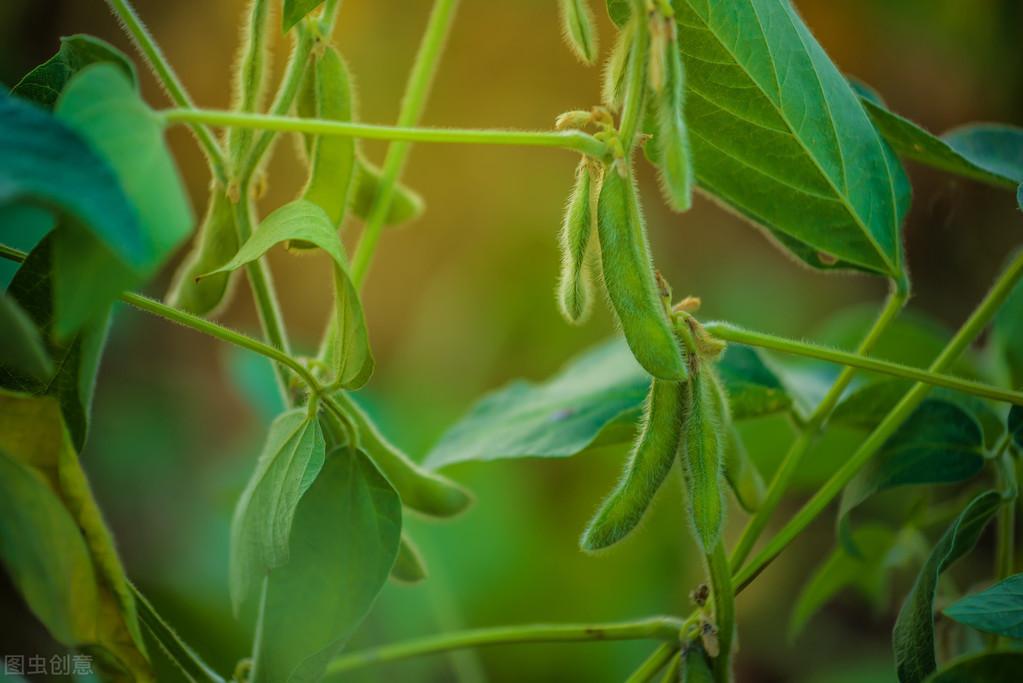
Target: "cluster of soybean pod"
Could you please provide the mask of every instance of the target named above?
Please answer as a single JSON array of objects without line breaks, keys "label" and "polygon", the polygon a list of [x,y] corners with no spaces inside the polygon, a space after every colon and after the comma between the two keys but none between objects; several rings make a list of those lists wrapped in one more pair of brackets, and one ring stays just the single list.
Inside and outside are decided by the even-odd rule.
[{"label": "cluster of soybean pod", "polygon": [[[631,18],[621,30],[605,67],[601,105],[589,111],[570,111],[558,117],[557,128],[596,128],[595,136],[613,150],[610,160],[582,159],[577,168],[575,184],[567,204],[560,237],[563,259],[557,295],[561,312],[572,324],[584,321],[592,305],[594,276],[601,280],[609,302],[634,357],[653,378],[640,430],[620,480],[600,507],[580,539],[583,550],[598,551],[617,543],[636,527],[677,460],[682,468],[692,534],[706,557],[712,585],[720,585],[721,567],[726,566],[721,539],[725,507],[722,491],[731,421],[727,401],[713,364],[725,346],[708,335],[692,315],[700,301],[690,296],[673,305],[670,287],[654,268],[632,166],[633,149],[642,144],[645,156],[656,166],[664,199],[675,211],[686,211],[691,205],[693,176],[684,111],[684,71],[672,7],[667,0],[633,1]],[[715,592],[712,605],[686,635],[690,641],[682,655],[685,680],[707,680],[713,671],[717,680],[728,680],[733,633],[723,633],[716,624],[731,624],[731,598],[727,589]],[[595,33],[589,7],[581,0],[561,0],[564,36],[578,57],[589,64],[595,60]],[[707,602],[707,588],[699,587],[692,596],[701,609]]]}]

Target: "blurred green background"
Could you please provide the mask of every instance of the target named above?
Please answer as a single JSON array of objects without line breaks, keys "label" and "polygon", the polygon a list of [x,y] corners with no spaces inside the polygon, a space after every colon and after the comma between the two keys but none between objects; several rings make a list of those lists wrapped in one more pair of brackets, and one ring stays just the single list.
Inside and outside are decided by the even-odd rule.
[{"label": "blurred green background", "polygon": [[[612,320],[602,308],[584,328],[564,325],[554,303],[557,228],[577,159],[555,150],[419,145],[404,176],[427,200],[427,212],[417,223],[386,233],[364,294],[379,369],[363,395],[388,435],[419,458],[476,397],[516,377],[543,379],[581,350],[612,333]],[[253,465],[273,407],[272,399],[238,381],[246,361],[206,338],[127,309],[119,309],[101,372],[85,462],[130,574],[178,629],[221,672],[245,655],[249,625],[232,620],[227,595],[227,530],[233,504]],[[447,472],[476,491],[478,504],[452,523],[408,522],[430,565],[431,579],[415,587],[388,585],[352,648],[462,627],[536,621],[597,621],[685,611],[702,568],[683,523],[677,486],[662,494],[642,531],[607,555],[586,557],[575,542],[592,510],[616,477],[625,449],[615,448],[565,461],[521,461],[457,467]],[[801,0],[795,4],[841,69],[877,87],[894,109],[936,132],[977,119],[1023,123],[1023,4],[1016,0]],[[862,276],[824,276],[795,265],[759,232],[702,197],[688,215],[673,215],[661,204],[650,169],[642,170],[642,188],[656,261],[679,295],[700,295],[707,318],[722,318],[772,332],[811,336],[830,315],[851,305],[881,302],[884,284]],[[549,128],[558,112],[597,103],[600,71],[580,66],[562,44],[553,0],[463,0],[423,123],[440,126]],[[832,543],[832,520],[824,518],[740,598],[739,681],[884,680],[890,677],[888,646],[892,611],[878,613],[847,595],[821,615],[793,646],[783,636],[794,595]],[[1020,238],[1021,219],[1010,195],[911,165],[915,201],[905,231],[915,292],[912,308],[947,325],[959,324]],[[649,643],[507,646],[377,668],[349,677],[358,681],[621,681],[652,647]],[[362,120],[391,124],[430,5],[427,0],[345,1],[336,38],[356,77]],[[243,0],[138,0],[137,7],[200,106],[226,108]],[[54,52],[60,35],[89,32],[132,52],[101,0],[4,0],[0,5],[0,81],[9,85]],[[311,350],[325,321],[331,287],[325,259],[274,252],[271,264],[295,346]],[[57,648],[26,612],[4,577],[0,581],[0,651],[34,653]],[[305,177],[290,144],[280,144],[272,165],[264,212],[292,198]],[[197,149],[184,128],[168,135],[199,214],[209,179]],[[784,423],[744,424],[751,449],[769,476],[789,434]],[[801,483],[805,490],[823,479],[843,453],[840,439],[817,450]],[[256,334],[256,315],[243,286],[222,321]],[[170,106],[149,73],[143,73],[143,92],[156,107]],[[613,37],[602,8],[595,5],[605,51]],[[278,75],[288,50],[280,38],[272,65]],[[172,267],[146,291],[162,296]],[[736,508],[729,519],[733,535],[745,516]],[[366,144],[370,158],[381,161],[383,145]],[[345,234],[350,249],[359,226]],[[983,547],[973,562],[988,562]]]}]

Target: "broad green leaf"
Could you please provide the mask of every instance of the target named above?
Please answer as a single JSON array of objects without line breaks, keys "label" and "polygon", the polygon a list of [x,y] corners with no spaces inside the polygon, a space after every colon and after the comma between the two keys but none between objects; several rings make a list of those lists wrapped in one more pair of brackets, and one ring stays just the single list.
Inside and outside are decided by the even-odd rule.
[{"label": "broad green leaf", "polygon": [[85,34],[76,34],[60,38],[60,49],[51,58],[28,73],[11,89],[11,94],[33,101],[47,109],[52,109],[68,81],[77,73],[91,64],[108,62],[120,69],[133,85],[137,88],[137,75],[133,63],[119,50],[101,39]]},{"label": "broad green leaf", "polygon": [[1009,435],[1012,435],[1013,441],[1018,449],[1023,450],[1023,407],[1014,404],[1009,411],[1007,422]]},{"label": "broad green leaf", "polygon": [[1023,666],[1023,653],[1015,652],[990,652],[977,655],[969,655],[955,660],[926,679],[927,683],[1018,683]]},{"label": "broad green leaf", "polygon": [[60,499],[47,484],[46,480],[31,468],[0,451],[0,557],[12,581],[30,608],[56,640],[67,646],[94,643],[96,638],[96,613],[99,601],[96,578],[90,556],[77,526]]},{"label": "broad green leaf", "polygon": [[856,507],[875,494],[898,486],[960,482],[975,476],[983,466],[984,443],[980,426],[972,416],[956,404],[941,400],[929,399],[921,404],[869,462],[850,482],[843,491],[838,518],[839,529],[843,540],[849,549],[855,551],[855,544],[851,537],[848,516]]},{"label": "broad green leaf", "polygon": [[306,408],[297,408],[281,415],[271,424],[265,445],[255,470],[237,504],[231,526],[230,583],[232,603],[237,614],[242,603],[258,585],[267,572],[288,562],[290,535],[296,508],[322,468],[326,447],[323,433],[315,416],[308,416]]},{"label": "broad green leaf", "polygon": [[997,511],[1002,502],[1000,494],[992,490],[977,495],[952,523],[934,548],[918,575],[910,592],[901,608],[893,630],[893,645],[898,679],[902,683],[918,683],[926,679],[936,668],[934,644],[933,604],[935,591],[941,574],[952,564],[972,550],[984,528]]},{"label": "broad green leaf", "polygon": [[293,27],[315,8],[324,2],[324,0],[283,0],[283,10],[282,15],[283,31],[287,32]]},{"label": "broad green leaf", "polygon": [[[124,288],[150,278],[170,254],[187,238],[193,227],[193,217],[187,195],[172,158],[163,140],[163,122],[140,98],[133,85],[118,68],[110,64],[97,64],[84,69],[68,83],[56,106],[56,116],[70,126],[107,160],[117,178],[117,183],[133,204],[139,227],[122,245],[120,235],[102,235],[94,231],[64,230],[56,244],[56,265],[57,335],[67,335],[99,311]],[[124,250],[129,243],[134,248],[131,254]]]},{"label": "broad green leaf", "polygon": [[1015,574],[983,591],[965,596],[943,610],[945,615],[959,622],[988,633],[992,633],[1023,640],[1023,574]]},{"label": "broad green leaf", "polygon": [[[636,422],[649,389],[650,378],[635,361],[623,340],[615,339],[592,349],[570,363],[552,378],[537,384],[519,380],[482,398],[461,420],[449,429],[426,457],[425,464],[433,470],[455,463],[529,457],[555,458],[572,456],[592,446],[626,442],[633,438]],[[791,403],[780,380],[756,351],[747,347],[729,346],[716,366],[729,398],[733,418],[745,419],[787,410]]]},{"label": "broad green leaf", "polygon": [[306,682],[319,681],[330,658],[340,650],[365,617],[387,579],[398,553],[401,528],[401,505],[399,497],[363,452],[339,447],[328,453],[322,470],[298,506],[292,530],[289,563],[272,571],[267,582],[263,630],[256,656],[257,681],[285,681]]},{"label": "broad green leaf", "polygon": [[357,291],[348,274],[348,266],[343,246],[334,225],[321,207],[309,201],[296,200],[279,208],[266,217],[255,232],[228,263],[206,275],[233,271],[259,258],[278,243],[294,241],[313,244],[327,253],[333,261],[334,309],[328,329],[324,359],[333,370],[338,384],[347,388],[357,388],[365,384],[373,370],[374,363],[362,308]]},{"label": "broad green leaf", "polygon": [[992,174],[1009,180],[1013,186],[1023,183],[1023,128],[996,124],[972,124],[946,131],[941,138],[954,150],[978,166]]},{"label": "broad green leaf", "polygon": [[76,449],[81,450],[87,437],[92,399],[98,367],[109,328],[109,315],[104,315],[88,323],[68,339],[58,341],[53,333],[54,318],[53,275],[53,243],[56,238],[55,233],[48,236],[30,253],[10,284],[7,295],[17,302],[39,330],[46,346],[46,352],[53,361],[54,371],[41,378],[36,378],[0,362],[0,386],[37,395],[52,395],[58,400]]},{"label": "broad green leaf", "polygon": [[897,158],[877,132],[851,87],[811,34],[787,0],[673,0],[687,76],[686,112],[697,179],[702,187],[757,224],[764,226],[782,245],[813,267],[853,267],[899,279],[905,276],[899,229],[908,206],[910,187]]},{"label": "broad green leaf", "polygon": [[5,330],[0,342],[0,366],[14,369],[35,381],[45,381],[55,372],[52,363],[46,351],[38,330],[32,320],[13,297],[5,294],[0,296],[0,329]]},{"label": "broad green leaf", "polygon": [[96,625],[94,645],[104,651],[104,656],[97,658],[100,664],[129,671],[138,680],[147,681],[152,679],[137,616],[134,599],[113,542],[80,464],[56,401],[48,397],[35,397],[0,391],[0,449],[9,457],[34,470],[58,496],[78,527],[90,555],[96,577],[99,602],[95,615]]}]

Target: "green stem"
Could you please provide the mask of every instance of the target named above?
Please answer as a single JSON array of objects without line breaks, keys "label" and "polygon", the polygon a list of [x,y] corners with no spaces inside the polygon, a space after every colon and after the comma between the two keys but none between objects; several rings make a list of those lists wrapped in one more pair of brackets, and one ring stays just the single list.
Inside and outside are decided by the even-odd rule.
[{"label": "green stem", "polygon": [[[131,39],[145,58],[147,63],[170,98],[181,109],[194,109],[193,101],[160,48],[139,17],[129,0],[106,0],[114,14],[120,21]],[[198,123],[194,123],[189,125],[207,159],[214,177],[221,182],[226,181],[225,158],[211,131],[206,127]]]},{"label": "green stem", "polygon": [[261,666],[262,642],[264,635],[264,629],[266,606],[269,588],[269,575],[265,575],[263,579],[261,586],[259,603],[256,618],[255,630],[252,644],[251,667],[248,674],[247,682],[256,683],[260,683],[260,676],[263,667]]},{"label": "green stem", "polygon": [[345,654],[337,658],[328,666],[327,675],[333,675],[370,665],[460,649],[503,644],[616,640],[642,640],[647,639],[667,641],[677,648],[682,621],[672,617],[654,617],[638,621],[594,624],[526,625],[480,629],[431,636],[402,643],[389,644],[377,648]]},{"label": "green stem", "polygon": [[672,657],[676,655],[680,650],[678,643],[663,643],[626,679],[626,683],[646,683],[653,680],[657,673],[662,670]]},{"label": "green stem", "polygon": [[1023,393],[943,374],[938,371],[946,369],[947,365],[933,366],[926,370],[821,346],[764,333],[743,329],[730,323],[714,321],[703,325],[709,333],[722,340],[759,347],[876,372],[931,385],[938,386],[994,400],[1023,406]]},{"label": "green stem", "polygon": [[[457,0],[435,0],[423,37],[409,76],[398,115],[397,126],[401,128],[409,128],[417,123],[421,117],[446,39],[452,25],[458,4]],[[362,287],[382,232],[396,184],[408,157],[411,140],[394,140],[388,149],[382,169],[378,193],[362,235],[358,243],[352,259],[352,279],[357,289]]]},{"label": "green stem", "polygon": [[718,683],[731,683],[731,658],[735,632],[735,615],[734,596],[728,559],[725,553],[723,541],[719,540],[714,549],[706,555],[706,558],[714,603],[715,623],[718,631],[717,635],[720,651],[714,659],[714,675]]},{"label": "green stem", "polygon": [[[1015,463],[1009,449],[1013,436],[1007,433],[1004,445],[998,450],[996,464],[998,488],[1008,502],[1000,507],[996,522],[997,530],[995,572],[995,577],[999,582],[1013,574],[1015,553],[1016,501],[1018,494]],[[990,641],[991,648],[996,648],[1009,642],[1005,636],[995,636]]]},{"label": "green stem", "polygon": [[[815,410],[800,428],[800,433],[792,444],[774,475],[760,506],[747,524],[731,556],[731,569],[736,572],[749,555],[787,490],[790,483],[821,427],[831,414],[853,377],[855,370],[850,367],[845,367]],[[905,305],[906,296],[897,291],[893,291],[872,327],[857,349],[857,354],[865,354],[871,351],[884,331]]]},{"label": "green stem", "polygon": [[[892,409],[862,445],[748,564],[734,576],[734,583],[737,593],[748,585],[797,537],[811,524],[922,402],[930,391],[930,385],[921,382],[914,385]],[[971,315],[931,365],[930,370],[935,373],[943,371],[956,360],[985,328],[1023,275],[1023,252],[1015,257]]]}]

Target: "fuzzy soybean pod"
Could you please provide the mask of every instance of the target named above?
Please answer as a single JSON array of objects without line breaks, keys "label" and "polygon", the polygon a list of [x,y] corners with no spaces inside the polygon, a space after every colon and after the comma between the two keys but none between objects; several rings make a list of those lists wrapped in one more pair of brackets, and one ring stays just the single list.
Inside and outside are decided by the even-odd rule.
[{"label": "fuzzy soybean pod", "polygon": [[655,154],[659,162],[659,182],[665,200],[671,208],[677,211],[686,211],[691,207],[692,199],[693,173],[688,134],[684,116],[684,99],[685,73],[678,42],[675,22],[668,22],[670,37],[663,42],[663,54],[664,84],[655,101],[656,117],[656,133],[653,140],[657,148]]},{"label": "fuzzy soybean pod", "polygon": [[637,526],[675,461],[682,435],[683,422],[687,405],[688,383],[654,379],[645,406],[645,413],[642,428],[620,481],[590,522],[581,540],[581,547],[587,551],[596,551],[617,543]]},{"label": "fuzzy soybean pod", "polygon": [[[308,181],[303,191],[302,198],[317,204],[325,211],[335,226],[339,226],[344,218],[353,186],[356,160],[355,155],[355,139],[344,136],[318,136],[312,143],[310,154],[310,168]],[[316,116],[322,119],[346,122],[352,120],[354,108],[352,90],[348,70],[338,51],[328,44],[315,59],[313,70],[305,78],[312,77],[312,91]]]},{"label": "fuzzy soybean pod", "polygon": [[594,232],[595,208],[593,198],[601,180],[594,173],[593,164],[586,158],[582,158],[576,172],[576,181],[567,204],[559,240],[562,254],[562,260],[558,291],[559,308],[567,321],[576,324],[583,322],[589,314],[592,300],[592,286],[588,255],[590,243]]},{"label": "fuzzy soybean pod", "polygon": [[684,651],[680,679],[681,683],[713,683],[714,678],[709,660],[703,648],[698,645],[694,644]]},{"label": "fuzzy soybean pod", "polygon": [[210,191],[205,215],[198,232],[198,239],[189,254],[178,269],[166,298],[168,304],[197,315],[211,315],[227,300],[233,273],[223,272],[197,281],[196,277],[215,270],[227,262],[237,253],[239,246],[231,202],[223,188],[215,184]]},{"label": "fuzzy soybean pod", "polygon": [[699,368],[690,374],[689,406],[686,417],[682,450],[680,454],[687,493],[689,514],[697,542],[708,554],[719,540],[724,521],[723,472],[725,437],[724,430],[727,426],[727,409],[714,370],[709,364],[701,363]]},{"label": "fuzzy soybean pod", "polygon": [[660,379],[678,381],[686,378],[686,367],[678,341],[671,327],[658,291],[644,225],[631,175],[624,177],[612,166],[605,171],[598,203],[598,234],[604,283],[609,298],[633,355],[647,372]]},{"label": "fuzzy soybean pod", "polygon": [[563,35],[569,47],[579,60],[587,65],[593,65],[598,53],[597,38],[597,33],[591,8],[586,0],[559,0],[560,11]]}]

